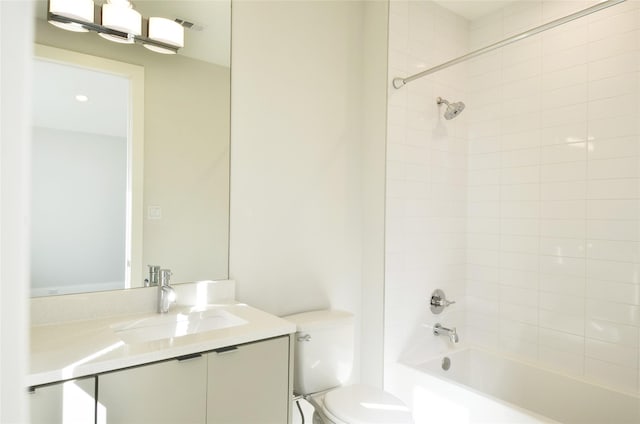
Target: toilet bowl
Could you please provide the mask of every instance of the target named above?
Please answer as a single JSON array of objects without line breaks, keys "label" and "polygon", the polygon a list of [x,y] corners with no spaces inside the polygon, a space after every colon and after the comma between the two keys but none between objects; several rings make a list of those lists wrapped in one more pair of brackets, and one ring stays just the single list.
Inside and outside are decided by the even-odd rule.
[{"label": "toilet bowl", "polygon": [[347,385],[353,365],[354,341],[353,315],[347,312],[335,310],[319,310],[283,317],[296,325],[294,367],[294,392],[312,404],[315,410],[313,418],[313,424],[408,424],[413,422],[410,410],[401,400],[383,390],[362,384]]},{"label": "toilet bowl", "polygon": [[387,392],[365,385],[357,384],[336,388],[310,401],[316,409],[313,419],[313,424],[408,424],[413,423],[409,408],[400,400]]}]

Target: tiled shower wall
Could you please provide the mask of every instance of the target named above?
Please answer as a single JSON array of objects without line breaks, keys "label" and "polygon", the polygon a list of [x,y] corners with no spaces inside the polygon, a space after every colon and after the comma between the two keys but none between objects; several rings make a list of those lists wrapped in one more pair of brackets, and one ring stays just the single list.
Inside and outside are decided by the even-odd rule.
[{"label": "tiled shower wall", "polygon": [[[640,287],[640,173],[639,88],[640,3],[629,1],[468,62],[467,111],[468,127],[467,314],[467,340],[554,368],[561,372],[628,391],[639,392]],[[596,3],[579,1],[522,2],[469,24],[471,48],[477,48]]]},{"label": "tiled shower wall", "polygon": [[[431,336],[429,327],[437,321],[459,327],[462,340],[553,368],[560,372],[631,392],[639,392],[640,306],[640,13],[638,1],[632,0],[416,81],[399,90],[389,89],[388,123],[385,312],[385,361],[448,348],[446,340]],[[471,23],[428,1],[390,1],[389,77],[410,75],[464,53],[594,4],[590,1],[522,1]],[[438,286],[459,303],[440,316],[428,312],[428,295]],[[455,120],[445,121],[435,103],[436,96],[465,101],[467,109]]]},{"label": "tiled shower wall", "polygon": [[[435,103],[438,95],[453,101],[463,99],[466,82],[465,67],[458,67],[414,82],[399,90],[390,88],[388,109],[385,304],[385,361],[393,362],[398,358],[426,348],[446,349],[446,341],[433,336],[429,327],[435,323],[435,317],[429,312],[428,299],[434,289],[443,288],[449,297],[460,302],[437,318],[445,325],[463,325],[463,317],[460,313],[465,282],[466,170],[466,127],[464,118],[446,122],[441,113],[444,109]],[[468,21],[429,1],[390,1],[389,59],[389,77],[408,76],[468,51]]]}]

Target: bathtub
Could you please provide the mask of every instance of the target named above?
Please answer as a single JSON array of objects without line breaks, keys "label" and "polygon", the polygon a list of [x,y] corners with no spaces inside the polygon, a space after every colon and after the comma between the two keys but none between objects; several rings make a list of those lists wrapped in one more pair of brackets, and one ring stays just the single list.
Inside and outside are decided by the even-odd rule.
[{"label": "bathtub", "polygon": [[445,355],[419,364],[405,364],[399,363],[388,366],[385,372],[385,388],[403,400],[412,408],[416,424],[445,423],[564,423],[587,424],[640,424],[640,401],[638,397],[614,391],[477,349],[465,349],[445,354],[450,359],[450,368],[446,372],[442,366]]}]

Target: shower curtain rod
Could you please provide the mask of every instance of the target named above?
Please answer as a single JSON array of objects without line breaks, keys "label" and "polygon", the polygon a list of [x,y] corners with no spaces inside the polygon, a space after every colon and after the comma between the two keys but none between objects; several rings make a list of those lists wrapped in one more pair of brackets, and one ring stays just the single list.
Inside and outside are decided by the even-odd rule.
[{"label": "shower curtain rod", "polygon": [[393,79],[393,84],[394,88],[398,89],[410,82],[449,67],[505,46],[569,22],[623,2],[627,0],[608,0],[582,10],[531,29],[485,47],[474,51],[431,68],[411,76],[404,78],[398,77]]}]

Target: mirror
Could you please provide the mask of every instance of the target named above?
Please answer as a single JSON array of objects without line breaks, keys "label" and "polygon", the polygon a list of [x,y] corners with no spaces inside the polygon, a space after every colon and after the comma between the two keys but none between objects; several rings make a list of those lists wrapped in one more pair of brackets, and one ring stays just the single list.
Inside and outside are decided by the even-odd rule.
[{"label": "mirror", "polygon": [[[111,234],[120,247],[126,238],[125,257],[120,252],[115,259],[103,254],[99,242],[109,237],[71,235],[69,222],[65,225],[62,219],[55,219],[52,206],[53,190],[34,183],[47,181],[46,177],[34,175],[32,213],[34,217],[32,243],[32,295],[51,295],[143,286],[148,263],[173,270],[172,283],[228,278],[230,75],[230,1],[188,1],[138,0],[133,5],[144,17],[159,16],[191,22],[191,29],[185,29],[185,47],[174,56],[155,53],[138,44],[126,45],[110,42],[93,33],[75,33],[55,27],[46,21],[47,2],[36,3],[36,43],[60,52],[67,58],[76,55],[94,57],[91,68],[105,74],[114,72],[95,66],[100,61],[118,63],[142,70],[144,91],[141,108],[123,103],[122,111],[136,112],[144,119],[135,119],[135,114],[124,114],[130,128],[124,143],[133,143],[131,129],[138,125],[142,134],[140,154],[136,157],[129,146],[123,175],[122,156],[118,165],[88,165],[86,155],[75,154],[53,158],[62,153],[58,145],[47,144],[49,150],[34,150],[32,172],[43,171],[45,175],[68,178],[70,170],[77,168],[93,169],[95,174],[104,175],[118,167],[118,175],[102,179],[119,184],[119,215],[113,222],[124,222],[125,234],[120,229],[111,231],[105,217],[107,206],[118,202],[106,201],[105,196],[111,189],[102,188],[95,190],[103,193],[88,208],[87,197],[74,188],[65,198],[69,211],[81,211],[75,219],[69,218],[70,212],[55,212],[71,221],[82,221],[96,233]],[[108,119],[100,119],[88,129],[82,113],[68,113],[80,125],[70,131],[77,135],[91,133]],[[60,80],[47,69],[43,75],[45,86],[61,85]],[[72,60],[55,59],[56,64],[79,68]],[[36,224],[42,226],[38,241],[34,242]],[[68,161],[64,169],[55,165],[57,161]],[[46,194],[43,198],[35,198],[37,189]],[[61,240],[64,233],[66,246],[51,242]],[[56,225],[66,230],[57,234],[53,230]],[[136,172],[140,173],[137,193],[135,179]],[[131,214],[122,216],[123,205]],[[131,189],[122,193],[123,183]],[[115,90],[109,90],[111,97],[115,97]],[[34,134],[43,129],[34,127]],[[105,158],[102,152],[93,155]],[[71,184],[58,183],[68,188]],[[53,126],[40,123],[40,127]]]}]

